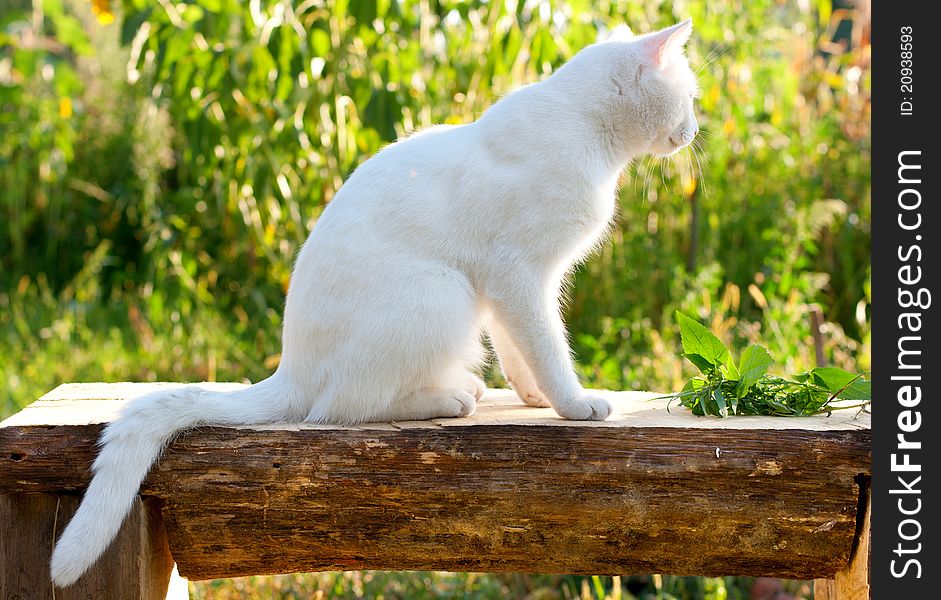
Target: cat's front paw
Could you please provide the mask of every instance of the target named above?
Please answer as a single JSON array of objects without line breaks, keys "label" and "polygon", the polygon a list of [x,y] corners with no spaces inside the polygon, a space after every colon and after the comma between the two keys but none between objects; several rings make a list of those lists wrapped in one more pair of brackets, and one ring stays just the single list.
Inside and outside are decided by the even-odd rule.
[{"label": "cat's front paw", "polygon": [[575,400],[555,408],[560,416],[572,420],[589,420],[598,421],[607,419],[613,411],[613,406],[608,400],[601,397],[586,394]]}]

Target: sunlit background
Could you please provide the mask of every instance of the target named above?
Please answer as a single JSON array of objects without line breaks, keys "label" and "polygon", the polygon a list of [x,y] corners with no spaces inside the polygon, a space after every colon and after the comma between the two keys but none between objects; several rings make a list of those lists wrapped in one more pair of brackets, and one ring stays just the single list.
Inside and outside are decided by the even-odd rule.
[{"label": "sunlit background", "polygon": [[[319,214],[351,171],[385,144],[431,123],[467,123],[513,87],[539,79],[618,23],[642,33],[692,16],[696,30],[687,50],[704,90],[697,109],[702,131],[695,148],[668,160],[640,160],[622,176],[619,219],[610,243],[577,273],[566,312],[573,346],[585,383],[601,388],[676,390],[693,368],[681,361],[673,310],[697,316],[733,347],[761,341],[789,374],[825,363],[857,371],[869,370],[870,294],[870,51],[868,2],[742,0],[653,2],[435,1],[112,0],[0,0],[0,417],[10,414],[62,381],[261,380],[278,364],[282,304],[294,255]],[[806,584],[757,582],[747,578],[691,579],[652,576],[622,580],[537,576],[346,574],[193,585],[193,597],[374,597],[572,597],[783,598],[809,595]],[[491,368],[490,384],[503,383]]]}]

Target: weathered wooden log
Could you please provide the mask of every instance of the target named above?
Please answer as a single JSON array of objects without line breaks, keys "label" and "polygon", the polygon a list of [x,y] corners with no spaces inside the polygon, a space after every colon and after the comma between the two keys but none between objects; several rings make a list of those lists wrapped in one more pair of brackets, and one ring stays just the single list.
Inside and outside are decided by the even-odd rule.
[{"label": "weathered wooden log", "polygon": [[171,585],[173,566],[160,513],[159,502],[154,499],[136,501],[120,533],[96,566],[70,588],[54,590],[48,575],[48,565],[56,535],[79,506],[78,496],[60,496],[42,493],[0,494],[0,599],[54,598],[58,600],[117,599],[156,600],[180,600],[189,596],[185,583],[178,579],[175,586]]},{"label": "weathered wooden log", "polygon": [[814,583],[814,600],[868,600],[871,596],[871,501],[867,498],[865,504],[865,510],[861,518],[857,517],[859,526],[856,543],[852,552],[850,563],[843,569],[836,573],[835,577],[831,579],[817,579]]},{"label": "weathered wooden log", "polygon": [[[551,410],[523,407],[509,392],[491,390],[472,418],[356,426],[284,425],[243,428],[204,428],[185,433],[171,445],[143,485],[142,495],[159,499],[171,551],[182,576],[194,579],[312,570],[391,569],[619,574],[654,572],[697,575],[760,575],[803,578],[830,578],[848,566],[871,472],[869,415],[848,411],[813,418],[700,418],[676,407],[671,414],[648,394],[610,393],[616,408],[612,420],[598,424],[558,419]],[[87,384],[61,387],[0,425],[0,493],[77,493],[87,485],[98,432],[127,398],[152,390],[153,385]]]}]

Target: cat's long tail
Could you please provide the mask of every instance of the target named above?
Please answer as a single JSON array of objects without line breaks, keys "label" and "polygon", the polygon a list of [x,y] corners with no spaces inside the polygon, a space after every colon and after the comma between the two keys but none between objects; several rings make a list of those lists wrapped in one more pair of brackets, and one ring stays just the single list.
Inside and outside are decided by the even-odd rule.
[{"label": "cat's long tail", "polygon": [[131,401],[119,418],[106,427],[99,441],[101,449],[92,467],[93,478],[78,509],[56,544],[51,561],[51,579],[59,587],[71,585],[102,555],[118,532],[138,493],[139,487],[166,444],[181,430],[201,425],[235,425],[265,423],[284,419],[288,391],[277,373],[271,377],[245,389],[224,392],[208,391],[195,385],[151,393]]}]

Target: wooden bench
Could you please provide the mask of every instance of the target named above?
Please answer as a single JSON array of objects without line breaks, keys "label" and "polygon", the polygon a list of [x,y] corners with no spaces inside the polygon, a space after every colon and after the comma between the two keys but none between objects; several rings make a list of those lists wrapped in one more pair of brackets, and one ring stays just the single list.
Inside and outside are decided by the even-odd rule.
[{"label": "wooden bench", "polygon": [[[165,598],[174,561],[182,577],[201,579],[302,571],[372,569],[604,574],[753,575],[816,579],[817,598],[868,598],[868,530],[871,432],[869,415],[850,410],[813,418],[701,418],[640,393],[609,393],[617,408],[611,420],[601,423],[564,421],[548,409],[525,408],[506,390],[490,390],[472,418],[353,426],[285,425],[197,429],[179,436],[146,479],[138,502],[118,538],[101,562],[73,587],[56,591],[55,598]],[[169,384],[64,384],[0,425],[0,598],[52,598],[47,566],[54,538],[73,513],[88,481],[98,435],[127,399]],[[187,588],[170,585],[184,598]],[[206,384],[221,389],[238,384]]]}]

